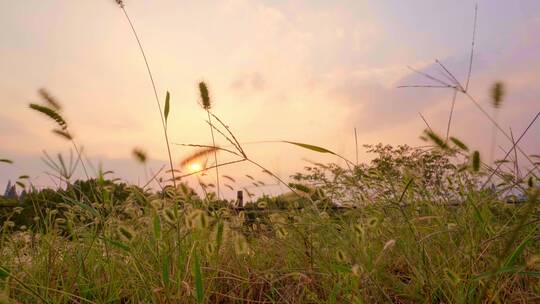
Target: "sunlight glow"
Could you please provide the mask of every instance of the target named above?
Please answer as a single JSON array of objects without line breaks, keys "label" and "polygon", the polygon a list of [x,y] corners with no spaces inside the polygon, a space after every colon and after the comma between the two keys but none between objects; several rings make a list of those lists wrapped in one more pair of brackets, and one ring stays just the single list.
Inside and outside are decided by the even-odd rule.
[{"label": "sunlight glow", "polygon": [[191,173],[197,172],[202,170],[202,165],[200,163],[194,162],[190,164],[189,165],[189,169]]}]

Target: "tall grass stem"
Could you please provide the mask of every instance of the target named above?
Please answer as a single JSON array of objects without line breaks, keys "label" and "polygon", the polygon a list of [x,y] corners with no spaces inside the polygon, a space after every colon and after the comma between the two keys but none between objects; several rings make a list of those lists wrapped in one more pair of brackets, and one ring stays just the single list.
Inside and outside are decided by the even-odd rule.
[{"label": "tall grass stem", "polygon": [[167,129],[161,106],[158,95],[155,83],[150,67],[148,60],[141,42],[139,37],[131,20],[124,6],[120,6],[131,28],[138,45],[146,66],[147,71],[151,82],[154,93],[155,98],[158,108],[161,120],[165,138],[170,166],[173,184],[176,189],[176,179],[174,173],[174,169],[167,131]]}]

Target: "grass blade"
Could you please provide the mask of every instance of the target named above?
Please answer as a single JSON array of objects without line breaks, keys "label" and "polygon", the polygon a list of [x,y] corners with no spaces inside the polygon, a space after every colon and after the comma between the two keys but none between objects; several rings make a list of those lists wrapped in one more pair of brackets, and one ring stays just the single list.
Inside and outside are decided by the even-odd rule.
[{"label": "grass blade", "polygon": [[153,227],[154,239],[156,240],[160,240],[161,238],[161,221],[159,215],[156,213],[154,213],[153,220]]},{"label": "grass blade", "polygon": [[170,108],[170,94],[167,90],[166,96],[164,108],[164,116],[165,122],[166,124],[168,119]]},{"label": "grass blade", "polygon": [[514,265],[517,259],[522,253],[526,247],[530,240],[530,238],[528,238],[521,242],[508,258],[505,264],[504,265],[505,267],[509,267]]},{"label": "grass blade", "polygon": [[309,144],[295,142],[287,141],[283,141],[284,143],[288,143],[294,145],[310,150],[321,153],[328,153],[336,155],[335,153],[325,148]]},{"label": "grass blade", "polygon": [[203,303],[204,297],[203,281],[199,257],[199,255],[195,250],[194,257],[194,270],[193,268],[194,273],[196,296],[197,303]]},{"label": "grass blade", "polygon": [[169,255],[166,255],[162,260],[162,278],[164,286],[167,287],[170,285],[170,259]]},{"label": "grass blade", "polygon": [[6,267],[2,266],[0,266],[0,280],[3,280],[10,276],[10,272],[9,271]]}]

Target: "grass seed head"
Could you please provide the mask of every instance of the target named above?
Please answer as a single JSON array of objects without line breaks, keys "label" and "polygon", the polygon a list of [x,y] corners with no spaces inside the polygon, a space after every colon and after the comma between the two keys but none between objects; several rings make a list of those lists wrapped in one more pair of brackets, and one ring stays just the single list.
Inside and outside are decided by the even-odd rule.
[{"label": "grass seed head", "polygon": [[209,224],[209,219],[207,215],[203,210],[195,209],[190,212],[186,217],[186,226],[193,229],[198,228],[204,229],[208,228]]},{"label": "grass seed head", "polygon": [[164,213],[164,217],[166,221],[172,224],[176,223],[176,216],[174,212],[174,211],[169,208],[170,209],[165,209]]},{"label": "grass seed head", "polygon": [[144,151],[140,148],[134,148],[132,152],[133,155],[137,161],[143,164],[146,163],[147,159],[147,155],[145,151]]},{"label": "grass seed head", "polygon": [[56,122],[59,127],[64,131],[67,129],[67,123],[63,117],[61,116],[57,110],[42,105],[31,103],[29,107],[34,110],[45,115]]},{"label": "grass seed head", "polygon": [[205,110],[209,110],[211,107],[211,103],[208,88],[205,82],[200,82],[199,84],[199,88],[201,99],[202,105]]},{"label": "grass seed head", "polygon": [[271,272],[266,272],[264,275],[265,280],[269,281],[273,281],[274,279],[274,274]]},{"label": "grass seed head", "polygon": [[498,108],[502,105],[502,102],[505,92],[504,84],[500,81],[495,83],[494,84],[491,89],[491,91],[492,103],[493,107]]},{"label": "grass seed head", "polygon": [[205,248],[207,253],[210,255],[214,254],[215,253],[215,249],[216,249],[214,244],[212,243],[208,243],[207,245],[206,243],[206,248]]},{"label": "grass seed head", "polygon": [[274,224],[285,224],[286,222],[286,221],[285,217],[280,214],[276,213],[274,213],[269,216],[269,218],[271,223]]},{"label": "grass seed head", "polygon": [[355,226],[354,224],[354,229],[355,233],[359,236],[363,236],[365,230],[362,224],[356,224]]},{"label": "grass seed head", "polygon": [[458,274],[447,268],[445,268],[444,271],[445,275],[447,278],[454,286],[458,284],[461,280]]},{"label": "grass seed head", "polygon": [[124,1],[122,0],[115,0],[116,3],[120,8],[124,8],[125,6]]},{"label": "grass seed head", "polygon": [[163,201],[160,199],[155,199],[150,202],[151,207],[156,210],[159,210],[163,208]]},{"label": "grass seed head", "polygon": [[285,239],[288,234],[287,230],[284,227],[280,226],[276,229],[276,235],[280,238]]},{"label": "grass seed head", "polygon": [[472,155],[472,168],[474,172],[478,172],[480,169],[480,155],[479,151],[474,151]]},{"label": "grass seed head", "polygon": [[198,159],[202,158],[219,150],[219,147],[215,146],[217,147],[213,147],[203,148],[195,151],[195,152],[181,160],[180,165],[181,166],[185,166],[192,163]]},{"label": "grass seed head", "polygon": [[526,262],[527,266],[528,267],[534,270],[540,270],[540,255],[534,255],[530,257],[529,257]]},{"label": "grass seed head", "polygon": [[345,252],[339,249],[338,251],[337,249],[336,256],[338,261],[342,263],[347,262],[347,256]]},{"label": "grass seed head", "polygon": [[50,95],[46,89],[43,88],[38,91],[39,94],[48,105],[56,111],[60,111],[62,110],[62,106],[61,105],[55,98]]},{"label": "grass seed head", "polygon": [[249,252],[249,246],[244,236],[238,234],[235,236],[234,243],[234,247],[236,254],[241,255],[248,254]]},{"label": "grass seed head", "polygon": [[361,275],[362,271],[362,267],[360,265],[356,264],[354,264],[351,268],[351,273],[355,276],[359,277]]},{"label": "grass seed head", "polygon": [[134,237],[134,234],[132,230],[124,226],[119,226],[118,229],[118,231],[120,235],[120,237],[126,241],[130,242]]},{"label": "grass seed head", "polygon": [[427,130],[427,128],[424,132],[425,137],[430,140],[438,147],[441,149],[445,150],[448,149],[448,145],[447,144],[440,136],[431,130]]},{"label": "grass seed head", "polygon": [[55,219],[55,222],[58,224],[65,224],[66,222],[66,220],[62,218],[59,218]]},{"label": "grass seed head", "polygon": [[383,251],[389,250],[393,248],[395,245],[396,241],[394,239],[390,239],[392,240],[387,241],[384,246],[383,249]]},{"label": "grass seed head", "polygon": [[377,217],[372,217],[367,220],[367,223],[366,223],[369,228],[373,228],[377,227],[377,226],[379,223],[379,221]]}]

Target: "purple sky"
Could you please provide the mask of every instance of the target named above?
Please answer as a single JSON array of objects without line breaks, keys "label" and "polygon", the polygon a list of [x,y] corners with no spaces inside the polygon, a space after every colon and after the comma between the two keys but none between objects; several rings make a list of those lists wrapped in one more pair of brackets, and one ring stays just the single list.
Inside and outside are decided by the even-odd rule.
[{"label": "purple sky", "polygon": [[[197,83],[202,80],[208,81],[215,104],[214,111],[228,123],[242,142],[283,139],[321,145],[354,160],[354,126],[358,129],[359,143],[420,144],[419,136],[425,127],[418,113],[422,112],[436,131],[445,133],[452,92],[447,90],[395,89],[399,84],[430,83],[407,70],[408,65],[440,76],[433,59],[439,58],[462,82],[466,78],[472,32],[475,1],[274,1],[268,0],[184,1],[165,0],[161,1],[125,1],[147,51],[160,94],[170,90],[172,97],[169,131],[172,142],[209,144],[210,140],[203,113],[198,106]],[[40,161],[41,151],[68,153],[70,146],[50,132],[52,124],[27,108],[28,102],[38,102],[37,89],[45,87],[64,104],[65,114],[77,138],[93,161],[115,171],[117,176],[132,182],[144,182],[144,169],[131,159],[131,150],[135,147],[145,148],[152,160],[149,167],[158,169],[166,159],[159,118],[143,62],[129,28],[120,10],[110,1],[25,0],[0,2],[0,133],[0,157],[15,160],[13,167],[0,164],[0,186],[22,174],[32,175],[35,185],[48,185],[53,182],[43,173],[48,168]],[[517,137],[540,109],[540,1],[523,1],[479,0],[476,48],[470,92],[491,115],[488,88],[498,79],[506,84],[507,93],[499,118],[502,128],[511,128]],[[332,158],[281,144],[246,144],[246,152],[281,175],[287,176],[307,165],[303,158],[320,161],[338,161]],[[489,150],[492,127],[470,101],[459,95],[451,133],[487,155]],[[540,125],[535,125],[522,142],[521,147],[530,154],[540,153]],[[260,176],[260,171],[246,164],[223,169],[223,173],[242,177],[245,173]],[[172,155],[177,162],[192,151],[174,145]],[[509,144],[499,133],[498,144],[507,149]]]}]

